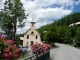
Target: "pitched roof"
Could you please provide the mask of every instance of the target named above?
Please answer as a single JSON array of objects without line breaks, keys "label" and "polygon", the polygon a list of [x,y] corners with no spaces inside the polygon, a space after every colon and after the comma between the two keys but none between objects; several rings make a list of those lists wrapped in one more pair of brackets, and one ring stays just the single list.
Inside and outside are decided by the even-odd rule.
[{"label": "pitched roof", "polygon": [[77,23],[73,23],[69,25],[69,27],[73,26],[75,24],[76,25],[80,25],[80,22],[75,22]]},{"label": "pitched roof", "polygon": [[26,34],[31,28],[27,30],[24,34]]},{"label": "pitched roof", "polygon": [[[31,28],[24,33],[25,35],[30,29],[31,31]],[[40,34],[39,35],[41,34],[35,29],[36,32]]]}]

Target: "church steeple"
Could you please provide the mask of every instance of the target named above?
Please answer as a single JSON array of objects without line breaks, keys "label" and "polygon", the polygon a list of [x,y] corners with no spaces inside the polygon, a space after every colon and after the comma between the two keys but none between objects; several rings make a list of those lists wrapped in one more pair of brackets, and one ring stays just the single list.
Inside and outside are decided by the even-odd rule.
[{"label": "church steeple", "polygon": [[31,27],[35,27],[34,24],[35,24],[34,20],[34,16],[33,16],[31,24]]},{"label": "church steeple", "polygon": [[35,22],[31,22],[31,27],[36,27],[34,26]]}]

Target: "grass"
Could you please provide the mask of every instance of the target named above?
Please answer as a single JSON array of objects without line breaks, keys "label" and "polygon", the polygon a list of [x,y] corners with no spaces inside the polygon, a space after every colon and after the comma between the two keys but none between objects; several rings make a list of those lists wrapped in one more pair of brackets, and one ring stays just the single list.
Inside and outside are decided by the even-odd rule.
[{"label": "grass", "polygon": [[72,44],[67,44],[70,46],[80,49],[80,47],[76,47]]},{"label": "grass", "polygon": [[79,49],[80,49],[80,47],[75,47]]},{"label": "grass", "polygon": [[73,46],[74,48],[74,45],[72,44],[68,44],[69,46]]}]

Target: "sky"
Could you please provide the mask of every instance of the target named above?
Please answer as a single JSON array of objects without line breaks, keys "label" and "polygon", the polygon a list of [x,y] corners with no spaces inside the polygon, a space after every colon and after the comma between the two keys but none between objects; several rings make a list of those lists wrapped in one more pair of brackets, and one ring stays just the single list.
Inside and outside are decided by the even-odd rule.
[{"label": "sky", "polygon": [[[31,27],[30,23],[33,19],[34,18],[35,23],[36,21],[35,27],[36,29],[39,28],[44,25],[49,24],[55,21],[56,20],[58,20],[67,15],[71,14],[75,12],[80,12],[80,0],[21,0],[21,1],[23,4],[24,10],[25,8],[25,13],[30,15],[26,17],[28,18],[24,20],[26,22],[25,27],[21,29],[22,28],[18,28],[17,31],[18,34],[23,33],[24,33]],[[2,7],[1,4],[0,7]]]}]

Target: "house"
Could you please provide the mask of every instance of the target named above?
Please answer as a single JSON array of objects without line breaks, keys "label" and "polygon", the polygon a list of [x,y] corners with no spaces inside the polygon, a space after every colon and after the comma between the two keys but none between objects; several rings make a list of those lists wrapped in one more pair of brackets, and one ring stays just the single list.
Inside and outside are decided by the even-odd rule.
[{"label": "house", "polygon": [[75,25],[80,26],[80,22],[75,22],[77,23],[73,23],[68,26],[70,27]]},{"label": "house", "polygon": [[39,42],[37,43],[41,43],[41,40],[40,35],[35,28],[34,23],[35,25],[35,22],[31,22],[31,28],[27,31],[24,33],[24,37],[20,37],[21,40],[23,40],[23,46],[28,46],[29,47],[33,45],[33,44]]}]

